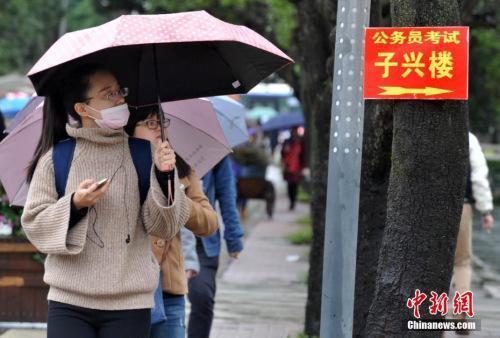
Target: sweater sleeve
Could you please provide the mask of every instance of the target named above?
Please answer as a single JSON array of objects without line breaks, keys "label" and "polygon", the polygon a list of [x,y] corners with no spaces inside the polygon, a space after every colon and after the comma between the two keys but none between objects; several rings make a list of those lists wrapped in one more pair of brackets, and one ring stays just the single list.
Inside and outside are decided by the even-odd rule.
[{"label": "sweater sleeve", "polygon": [[478,140],[473,134],[469,133],[469,154],[471,169],[472,192],[475,200],[475,208],[481,212],[488,212],[493,210],[492,194],[488,179],[488,168],[486,160]]},{"label": "sweater sleeve", "polygon": [[52,150],[41,157],[37,165],[30,185],[26,203],[23,212],[21,220],[23,228],[30,242],[42,253],[51,254],[75,255],[81,252],[85,244],[88,225],[88,218],[87,214],[80,219],[75,225],[70,228],[72,192],[59,199],[56,191],[55,184],[54,170],[52,160]]},{"label": "sweater sleeve", "polygon": [[184,190],[180,186],[176,169],[173,174],[174,180],[174,200],[172,204],[168,204],[168,201],[161,188],[155,173],[156,166],[153,164],[151,169],[150,180],[150,187],[147,198],[142,207],[142,214],[145,228],[147,233],[167,240],[171,239],[178,233],[180,229],[187,221],[190,215],[190,205],[186,197]]},{"label": "sweater sleeve", "polygon": [[218,219],[215,211],[210,204],[205,194],[198,178],[194,171],[191,171],[188,177],[189,181],[189,186],[186,190],[186,192],[191,208],[190,216],[185,226],[197,236],[204,237],[212,235],[218,228]]}]

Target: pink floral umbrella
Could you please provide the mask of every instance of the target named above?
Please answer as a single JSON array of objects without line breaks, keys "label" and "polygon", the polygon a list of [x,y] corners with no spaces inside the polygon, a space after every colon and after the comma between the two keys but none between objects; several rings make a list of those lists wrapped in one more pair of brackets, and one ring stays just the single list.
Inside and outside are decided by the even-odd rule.
[{"label": "pink floral umbrella", "polygon": [[130,93],[127,102],[132,106],[141,106],[159,102],[236,93],[245,93],[266,77],[293,61],[273,44],[249,28],[230,24],[220,20],[203,11],[153,15],[124,15],[103,25],[66,34],[56,41],[29,71],[28,76],[33,83],[38,95],[46,95],[61,78],[75,67],[88,63],[98,63],[108,68],[116,74],[121,85],[130,88]]}]

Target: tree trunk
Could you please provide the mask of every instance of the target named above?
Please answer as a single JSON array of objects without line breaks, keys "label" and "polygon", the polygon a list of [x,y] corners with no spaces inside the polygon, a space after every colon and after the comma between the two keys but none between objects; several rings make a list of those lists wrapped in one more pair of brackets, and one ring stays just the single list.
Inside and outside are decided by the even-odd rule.
[{"label": "tree trunk", "polygon": [[[418,333],[406,330],[406,321],[413,319],[412,312],[406,306],[407,299],[413,296],[416,288],[427,294],[431,291],[448,293],[453,266],[453,260],[464,195],[466,171],[468,159],[467,112],[465,103],[458,101],[400,101],[394,105],[392,160],[388,197],[387,221],[379,261],[375,294],[367,320],[366,336],[416,336],[441,337],[441,332]],[[393,0],[391,6],[391,18],[394,26],[442,26],[459,24],[459,13],[457,0],[422,1],[418,0]],[[422,318],[430,318],[429,311],[422,310]],[[424,302],[423,310],[429,305]]]},{"label": "tree trunk", "polygon": [[300,83],[301,91],[300,95],[309,128],[308,133],[309,148],[311,152],[309,156],[309,163],[311,170],[311,214],[313,230],[313,236],[309,258],[310,264],[308,283],[308,297],[306,307],[305,333],[310,336],[319,336],[321,312],[321,292],[323,261],[323,247],[325,220],[327,175],[328,169],[329,137],[331,106],[333,62],[332,58],[334,47],[334,34],[329,34],[334,30],[336,18],[336,0],[327,0],[319,1],[302,0],[294,2],[297,7],[298,23],[295,36],[297,61],[301,68]]},{"label": "tree trunk", "polygon": [[[358,337],[364,336],[364,330],[369,309],[374,295],[377,273],[378,258],[386,221],[387,197],[391,159],[392,127],[393,106],[392,101],[372,101],[366,101],[365,110],[363,140],[363,148],[360,195],[356,273],[355,299],[353,336]],[[390,26],[390,14],[388,10],[389,0],[372,0],[371,4],[370,25],[376,27]]]},{"label": "tree trunk", "polygon": [[363,150],[361,180],[359,213],[356,276],[354,320],[353,336],[358,337],[364,336],[364,329],[369,308],[374,295],[377,273],[378,258],[386,221],[387,197],[391,159],[392,125],[393,106],[390,101],[385,103],[378,101],[367,101],[365,107],[364,131],[363,136]]}]

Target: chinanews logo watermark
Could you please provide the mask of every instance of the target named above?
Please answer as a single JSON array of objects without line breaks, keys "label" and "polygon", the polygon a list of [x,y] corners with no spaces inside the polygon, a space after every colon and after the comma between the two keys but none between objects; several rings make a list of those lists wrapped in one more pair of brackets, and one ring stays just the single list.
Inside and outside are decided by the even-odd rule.
[{"label": "chinanews logo watermark", "polygon": [[[455,292],[452,301],[453,310],[449,309],[449,305],[450,297],[445,293],[439,294],[433,291],[430,292],[430,297],[416,288],[414,297],[408,298],[406,304],[407,308],[413,311],[414,319],[407,321],[407,329],[413,331],[453,331],[457,330],[480,331],[481,327],[479,319],[474,319],[473,298],[473,292],[469,291],[463,293]],[[437,319],[421,319],[421,307],[426,299],[430,304],[428,308],[428,314],[442,317]],[[453,315],[453,318],[445,318],[448,314]]]}]

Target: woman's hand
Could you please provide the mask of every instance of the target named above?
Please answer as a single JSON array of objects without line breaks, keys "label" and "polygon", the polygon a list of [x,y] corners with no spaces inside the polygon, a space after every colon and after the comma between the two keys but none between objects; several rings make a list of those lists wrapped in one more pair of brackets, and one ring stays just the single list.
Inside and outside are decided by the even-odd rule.
[{"label": "woman's hand", "polygon": [[482,225],[483,229],[489,233],[490,233],[492,228],[493,228],[494,223],[494,219],[492,215],[489,213],[482,216]]},{"label": "woman's hand", "polygon": [[155,150],[155,154],[154,158],[155,164],[158,169],[163,172],[167,172],[173,170],[175,166],[176,161],[176,157],[174,151],[170,146],[167,140],[163,142],[158,142],[157,146]]},{"label": "woman's hand", "polygon": [[97,189],[97,182],[91,179],[86,179],[80,183],[78,188],[73,197],[73,202],[75,206],[78,210],[95,205],[104,195],[107,191],[111,181],[106,182],[101,188]]}]

